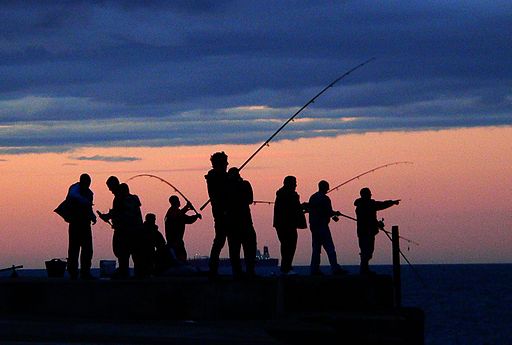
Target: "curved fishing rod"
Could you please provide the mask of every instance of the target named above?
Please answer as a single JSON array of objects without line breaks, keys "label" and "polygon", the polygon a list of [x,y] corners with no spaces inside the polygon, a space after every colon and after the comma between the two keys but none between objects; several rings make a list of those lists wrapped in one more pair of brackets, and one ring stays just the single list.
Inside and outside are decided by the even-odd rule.
[{"label": "curved fishing rod", "polygon": [[404,164],[413,164],[413,162],[407,161],[401,161],[397,162],[394,162],[382,165],[364,172],[343,182],[336,186],[328,190],[327,193],[329,193],[338,189],[342,186],[365,175],[373,172],[377,170],[385,168],[393,165]]},{"label": "curved fishing rod", "polygon": [[[374,60],[375,60],[375,56],[365,61],[350,69],[342,75],[337,78],[328,85],[318,93],[305,104],[294,114],[286,121],[263,143],[261,145],[243,164],[238,167],[239,171],[243,169],[265,146],[268,146],[269,142],[287,125],[298,115],[306,108],[311,104],[326,91],[337,83],[344,78],[356,70],[360,68]],[[207,200],[200,208],[201,211],[209,204],[210,200]]]},{"label": "curved fishing rod", "polygon": [[177,193],[189,204],[191,208],[196,214],[200,216],[199,212],[197,211],[189,199],[176,187],[169,182],[162,178],[158,176],[151,174],[139,174],[129,178],[127,181],[129,181],[139,177],[147,177],[154,178],[166,184],[172,188]]}]

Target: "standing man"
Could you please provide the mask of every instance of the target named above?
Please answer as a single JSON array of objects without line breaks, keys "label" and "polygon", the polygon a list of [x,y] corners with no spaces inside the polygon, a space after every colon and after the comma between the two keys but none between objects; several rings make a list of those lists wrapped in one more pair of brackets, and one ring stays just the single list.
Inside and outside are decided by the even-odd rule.
[{"label": "standing man", "polygon": [[356,207],[357,225],[357,233],[360,252],[360,274],[365,275],[369,275],[376,274],[369,269],[369,262],[373,255],[375,242],[375,237],[379,231],[380,225],[377,219],[377,211],[386,209],[394,205],[398,205],[401,200],[395,200],[377,201],[371,198],[372,194],[369,188],[365,187],[360,190],[360,198],[356,199],[354,203]]},{"label": "standing man", "polygon": [[105,183],[114,196],[112,207],[108,213],[103,214],[99,212],[98,213],[101,219],[106,222],[110,223],[114,231],[112,241],[112,245],[114,254],[118,260],[118,268],[112,277],[121,279],[129,277],[129,259],[131,252],[131,239],[129,235],[129,230],[126,226],[127,223],[125,217],[125,197],[129,193],[124,186],[122,188],[119,180],[116,176],[110,176]]},{"label": "standing man", "polygon": [[93,250],[91,224],[96,224],[96,217],[92,209],[93,201],[93,193],[90,189],[91,179],[89,175],[84,173],[80,177],[79,182],[71,185],[68,191],[67,198],[72,210],[69,225],[69,240],[67,269],[71,279],[78,279],[78,260],[80,255],[80,278],[85,280],[94,279],[90,272]]},{"label": "standing man", "polygon": [[120,193],[122,200],[122,207],[121,228],[123,232],[119,234],[122,235],[123,249],[124,254],[123,261],[123,265],[128,271],[129,263],[130,254],[134,264],[134,273],[137,278],[143,278],[144,274],[144,263],[140,259],[140,254],[138,245],[143,233],[143,219],[141,209],[141,202],[137,195],[130,193],[129,186],[125,183],[121,183],[119,186]]},{"label": "standing man", "polygon": [[253,202],[253,192],[252,187],[249,181],[245,180],[240,176],[238,167],[231,167],[228,172],[228,201],[227,206],[228,232],[227,236],[231,263],[234,277],[241,278],[243,274],[240,257],[241,246],[244,252],[244,258],[246,269],[246,275],[249,277],[255,277],[255,265],[257,245],[255,229],[254,229],[250,207]]},{"label": "standing man", "polygon": [[274,205],[273,225],[276,230],[280,243],[281,259],[281,265],[280,270],[283,275],[292,275],[296,274],[293,270],[292,264],[297,244],[298,237],[297,230],[299,228],[303,229],[307,227],[303,208],[300,202],[300,195],[296,192],[297,182],[295,176],[286,176],[283,182],[283,186],[276,192],[276,197]]},{"label": "standing man", "polygon": [[165,234],[168,246],[173,250],[176,257],[180,262],[185,263],[187,262],[187,254],[183,238],[185,232],[186,224],[193,224],[196,220],[201,218],[201,214],[189,215],[185,214],[192,209],[192,205],[188,203],[182,208],[180,209],[181,204],[178,196],[172,194],[169,198],[170,207],[167,212],[164,219],[165,227]]},{"label": "standing man", "polygon": [[311,275],[322,275],[320,268],[320,262],[321,248],[323,247],[327,254],[331,268],[332,274],[344,274],[347,272],[342,269],[338,263],[335,248],[330,231],[329,224],[331,218],[336,221],[339,219],[336,217],[342,214],[338,211],[333,211],[330,198],[326,195],[329,189],[329,185],[327,181],[323,180],[318,183],[318,191],[310,197],[308,205],[310,229],[312,236],[312,244]]},{"label": "standing man", "polygon": [[210,198],[214,223],[215,235],[210,253],[209,264],[209,274],[210,278],[215,278],[218,273],[219,259],[221,251],[225,244],[227,236],[227,196],[228,178],[227,174],[228,158],[224,152],[215,152],[210,158],[212,168],[205,176],[209,198]]}]

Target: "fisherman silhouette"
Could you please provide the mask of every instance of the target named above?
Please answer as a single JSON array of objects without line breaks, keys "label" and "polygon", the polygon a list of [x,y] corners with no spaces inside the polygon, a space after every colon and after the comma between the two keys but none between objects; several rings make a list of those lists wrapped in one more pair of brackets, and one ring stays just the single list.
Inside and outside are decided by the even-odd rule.
[{"label": "fisherman silhouette", "polygon": [[109,223],[111,219],[114,230],[112,243],[114,255],[117,257],[119,266],[112,276],[114,279],[119,278],[127,278],[130,276],[129,271],[129,261],[131,255],[133,257],[136,276],[138,274],[137,269],[138,269],[137,254],[134,255],[134,242],[136,235],[142,231],[143,222],[140,207],[141,205],[138,197],[129,193],[129,186],[125,183],[119,183],[118,177],[112,176],[107,179],[107,186],[114,195],[113,206],[106,215],[98,212],[101,219]]},{"label": "fisherman silhouette", "polygon": [[112,275],[112,278],[116,279],[129,277],[129,244],[127,242],[125,235],[126,231],[122,226],[122,209],[123,209],[121,192],[119,179],[115,176],[110,176],[106,182],[108,188],[114,196],[112,207],[108,212],[104,214],[98,211],[100,218],[111,225],[114,230],[112,241],[112,246],[114,254],[118,260],[118,267]]},{"label": "fisherman silhouette", "polygon": [[218,273],[219,259],[221,251],[225,244],[227,236],[227,216],[226,212],[228,179],[227,173],[228,159],[227,155],[223,152],[215,152],[210,158],[212,168],[205,176],[208,193],[212,207],[212,213],[214,220],[214,225],[215,235],[210,253],[209,264],[209,278],[215,278]]},{"label": "fisherman silhouette", "polygon": [[256,233],[253,225],[250,206],[253,202],[253,192],[252,187],[249,181],[245,180],[240,176],[238,167],[231,167],[228,172],[228,195],[227,210],[228,232],[227,236],[229,247],[230,259],[234,278],[241,278],[243,274],[240,257],[241,248],[243,247],[246,270],[245,272],[248,277],[255,277],[255,265],[257,245],[256,240]]},{"label": "fisherman silhouette", "polygon": [[377,211],[386,209],[394,205],[398,205],[401,200],[395,200],[377,201],[371,198],[372,194],[369,188],[365,187],[360,190],[360,197],[353,202],[356,207],[357,223],[357,230],[358,242],[360,250],[360,274],[365,275],[373,275],[375,273],[369,269],[369,262],[373,256],[375,241],[375,237],[378,233],[380,228],[382,227],[380,223],[377,219]]},{"label": "fisherman silhouette", "polygon": [[134,267],[134,273],[137,278],[141,278],[144,277],[144,271],[141,267],[139,258],[140,256],[136,244],[140,237],[143,230],[143,219],[141,209],[141,202],[137,195],[131,194],[129,190],[129,186],[125,183],[120,183],[119,188],[122,200],[122,215],[121,220],[122,224],[121,228],[127,231],[123,234],[125,237],[127,251],[125,253],[128,257],[128,259],[124,258],[125,262],[129,262],[129,256],[132,256]]},{"label": "fisherman silhouette", "polygon": [[66,198],[69,203],[71,211],[69,221],[69,237],[68,254],[67,269],[71,279],[78,279],[78,259],[80,255],[80,278],[85,280],[94,279],[90,272],[93,250],[91,223],[96,224],[96,217],[92,209],[93,203],[93,193],[90,189],[91,179],[89,175],[84,173],[80,177],[78,182],[70,186]]},{"label": "fisherman silhouette", "polygon": [[137,248],[136,252],[138,257],[139,271],[138,278],[146,278],[153,274],[157,275],[157,265],[159,272],[161,264],[157,262],[158,257],[157,254],[159,250],[166,250],[166,243],[164,237],[159,231],[156,222],[156,215],[152,213],[147,213],[143,225],[142,233],[138,237],[136,243]]},{"label": "fisherman silhouette", "polygon": [[183,238],[185,232],[186,224],[193,224],[196,220],[201,218],[201,214],[189,215],[185,214],[192,209],[192,205],[188,203],[182,208],[180,209],[181,204],[178,196],[172,194],[169,198],[170,207],[167,212],[164,219],[165,225],[165,235],[169,248],[174,251],[176,258],[183,263],[187,263],[187,254]]},{"label": "fisherman silhouette", "polygon": [[341,268],[337,261],[337,257],[329,226],[330,219],[337,221],[338,217],[341,213],[332,209],[332,204],[330,199],[326,194],[329,189],[329,183],[323,180],[318,183],[318,191],[311,196],[307,205],[309,216],[310,229],[312,236],[312,254],[310,267],[311,271],[311,275],[322,275],[320,268],[320,264],[321,248],[323,247],[327,254],[331,268],[332,274],[344,274],[348,272]]},{"label": "fisherman silhouette", "polygon": [[283,275],[292,275],[296,274],[293,270],[292,264],[297,244],[298,237],[297,228],[303,229],[307,227],[303,207],[300,202],[300,196],[296,191],[297,181],[295,176],[286,176],[283,182],[283,186],[277,191],[274,206],[273,221],[273,225],[276,230],[278,238],[280,242],[281,260],[281,265],[280,270]]}]

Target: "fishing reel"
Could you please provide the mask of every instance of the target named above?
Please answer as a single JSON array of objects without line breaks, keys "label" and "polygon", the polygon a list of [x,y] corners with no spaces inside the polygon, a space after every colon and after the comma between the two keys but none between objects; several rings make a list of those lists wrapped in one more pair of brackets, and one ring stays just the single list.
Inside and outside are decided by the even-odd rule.
[{"label": "fishing reel", "polygon": [[384,230],[385,225],[384,222],[384,218],[380,218],[382,219],[379,221],[377,221],[378,228],[382,230]]},{"label": "fishing reel", "polygon": [[335,222],[338,222],[339,220],[339,216],[341,216],[341,213],[339,211],[335,211],[337,212],[330,218]]}]

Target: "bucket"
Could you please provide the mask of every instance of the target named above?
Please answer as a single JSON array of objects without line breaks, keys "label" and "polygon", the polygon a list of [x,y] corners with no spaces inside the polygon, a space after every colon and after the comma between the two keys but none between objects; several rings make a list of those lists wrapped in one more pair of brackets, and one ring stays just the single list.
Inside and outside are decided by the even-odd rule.
[{"label": "bucket", "polygon": [[66,268],[67,262],[60,259],[55,259],[54,257],[54,259],[46,261],[45,260],[46,271],[47,269],[47,274],[49,278],[59,278],[64,277],[65,272]]},{"label": "bucket", "polygon": [[100,260],[99,267],[100,265],[100,278],[104,278],[111,277],[111,275],[115,272],[116,266],[116,261],[114,260]]}]

